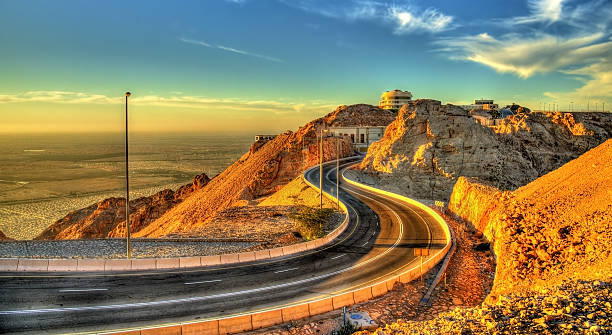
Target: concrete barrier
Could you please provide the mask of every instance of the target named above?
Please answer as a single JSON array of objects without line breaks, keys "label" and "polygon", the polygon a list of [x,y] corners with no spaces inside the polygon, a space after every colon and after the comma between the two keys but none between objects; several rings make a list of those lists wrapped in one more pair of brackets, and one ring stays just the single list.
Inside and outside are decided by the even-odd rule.
[{"label": "concrete barrier", "polygon": [[339,309],[345,306],[349,306],[354,304],[354,293],[352,292],[348,292],[350,293],[346,293],[336,296],[335,295],[332,299],[333,303],[333,308],[335,309]]},{"label": "concrete barrier", "polygon": [[76,271],[77,269],[78,263],[77,259],[49,259],[49,263],[47,271],[58,271],[67,272]]},{"label": "concrete barrier", "polygon": [[77,271],[104,271],[105,269],[105,260],[103,259],[78,259],[77,262]]},{"label": "concrete barrier", "polygon": [[18,267],[19,259],[0,259],[0,271],[17,271]]},{"label": "concrete barrier", "polygon": [[239,333],[252,330],[253,329],[251,319],[251,315],[247,315],[243,316],[239,316],[225,319],[219,319],[219,335],[228,334],[232,334]]},{"label": "concrete barrier", "polygon": [[270,258],[275,258],[280,257],[284,255],[283,252],[282,247],[278,248],[269,249]]},{"label": "concrete barrier", "polygon": [[387,293],[387,287],[386,282],[382,282],[372,286],[372,296],[375,297],[381,296]]},{"label": "concrete barrier", "polygon": [[305,318],[310,316],[309,307],[307,303],[305,304],[297,305],[284,308],[281,310],[283,322],[287,322],[300,319]]},{"label": "concrete barrier", "polygon": [[255,256],[255,252],[244,252],[238,254],[238,258],[239,262],[247,262],[254,261],[256,260]]},{"label": "concrete barrier", "polygon": [[156,269],[156,260],[154,259],[132,259],[131,265],[131,269],[134,270],[147,270]]},{"label": "concrete barrier", "polygon": [[192,257],[180,257],[179,260],[179,264],[180,268],[194,267],[198,267],[201,266],[201,257],[199,256],[196,256]]},{"label": "concrete barrier", "polygon": [[211,321],[206,321],[193,323],[183,324],[182,327],[182,335],[219,335],[219,320],[213,320]]},{"label": "concrete barrier", "polygon": [[129,259],[105,259],[104,271],[122,271],[131,270],[131,260]]},{"label": "concrete barrier", "polygon": [[270,257],[270,251],[267,249],[263,249],[265,250],[256,251],[255,254],[255,258],[256,260],[269,259]]},{"label": "concrete barrier", "polygon": [[221,264],[221,262],[220,255],[213,255],[209,256],[201,256],[201,265],[204,266],[212,266]]},{"label": "concrete barrier", "polygon": [[373,298],[371,287],[367,287],[353,292],[354,296],[354,302],[356,303],[360,303],[366,301],[367,301]]},{"label": "concrete barrier", "polygon": [[394,277],[386,281],[387,291],[391,291],[392,290],[395,283],[399,281],[399,277]]},{"label": "concrete barrier", "polygon": [[220,255],[221,264],[227,264],[238,263],[239,261],[238,255],[237,253],[233,253],[231,254],[224,254]]},{"label": "concrete barrier", "polygon": [[275,310],[256,313],[252,315],[252,326],[254,330],[267,327],[278,324],[283,323],[282,311],[279,309]]},{"label": "concrete barrier", "polygon": [[179,268],[180,264],[180,262],[179,258],[160,258],[156,259],[156,269],[162,269]]},{"label": "concrete barrier", "polygon": [[17,271],[47,271],[48,269],[49,262],[48,260],[38,259],[19,259]]},{"label": "concrete barrier", "polygon": [[[139,335],[141,334],[141,330],[129,330],[127,331],[114,332],[111,334],[118,335]],[[104,334],[106,333],[101,333]]]},{"label": "concrete barrier", "polygon": [[171,326],[156,328],[145,329],[141,330],[141,335],[181,335],[182,332],[181,325],[177,325],[175,326]]},{"label": "concrete barrier", "polygon": [[315,315],[325,313],[334,310],[334,307],[332,302],[332,298],[329,298],[325,299],[309,303],[308,305],[309,309],[309,315]]}]

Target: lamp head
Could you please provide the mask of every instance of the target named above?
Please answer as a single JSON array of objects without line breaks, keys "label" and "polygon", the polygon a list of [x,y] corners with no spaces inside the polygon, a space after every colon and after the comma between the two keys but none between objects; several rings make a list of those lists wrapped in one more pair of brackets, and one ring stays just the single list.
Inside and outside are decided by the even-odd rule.
[{"label": "lamp head", "polygon": [[125,95],[127,97],[128,97],[132,94],[130,92],[126,92]]}]

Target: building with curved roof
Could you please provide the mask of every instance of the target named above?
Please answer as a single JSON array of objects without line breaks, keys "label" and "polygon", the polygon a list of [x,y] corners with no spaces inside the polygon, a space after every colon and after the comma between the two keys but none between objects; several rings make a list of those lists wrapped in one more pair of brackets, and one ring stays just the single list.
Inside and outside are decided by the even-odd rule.
[{"label": "building with curved roof", "polygon": [[379,108],[389,110],[397,111],[405,104],[412,100],[412,96],[411,92],[396,89],[392,91],[387,91],[382,93],[381,98],[379,102]]}]

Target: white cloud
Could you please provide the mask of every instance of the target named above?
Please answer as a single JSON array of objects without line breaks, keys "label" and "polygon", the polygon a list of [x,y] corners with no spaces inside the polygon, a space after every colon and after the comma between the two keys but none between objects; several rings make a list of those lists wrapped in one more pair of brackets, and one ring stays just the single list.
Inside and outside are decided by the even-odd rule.
[{"label": "white cloud", "polygon": [[452,16],[445,15],[433,8],[429,8],[424,11],[419,12],[414,10],[402,9],[393,7],[389,11],[389,16],[398,23],[395,32],[400,34],[413,32],[417,31],[438,32],[444,31],[450,29],[453,20]]},{"label": "white cloud", "polygon": [[566,0],[528,0],[528,6],[531,12],[531,15],[526,17],[520,17],[515,19],[515,23],[522,23],[543,22],[552,23],[557,21],[561,19],[563,10],[563,4]]},{"label": "white cloud", "polygon": [[220,45],[216,45],[210,44],[206,42],[197,40],[183,38],[179,38],[180,41],[185,43],[197,45],[206,47],[230,52],[242,55],[249,56],[266,60],[274,62],[283,62],[283,60],[277,58],[259,54],[238,49],[226,46]]}]

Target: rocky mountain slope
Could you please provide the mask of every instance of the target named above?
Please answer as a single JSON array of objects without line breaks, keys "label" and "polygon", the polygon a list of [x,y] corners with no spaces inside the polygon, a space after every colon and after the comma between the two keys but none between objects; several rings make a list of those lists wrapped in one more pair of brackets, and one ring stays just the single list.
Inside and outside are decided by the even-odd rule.
[{"label": "rocky mountain slope", "polygon": [[441,105],[440,101],[422,99],[411,102],[400,110],[396,119],[388,126],[382,139],[371,145],[361,166],[362,170],[375,178],[380,185],[386,185],[391,190],[422,199],[448,199],[454,184],[460,176],[477,177],[500,189],[513,190],[553,170],[606,140],[612,136],[612,114],[596,113],[532,113],[527,109],[519,108],[518,113],[505,119],[500,125],[488,127],[480,124],[464,109],[451,105]]},{"label": "rocky mountain slope", "polygon": [[[394,117],[392,113],[369,105],[339,106],[334,112],[308,123],[295,132],[287,132],[279,135],[272,140],[246,154],[211,181],[211,183],[178,206],[169,211],[150,225],[135,235],[149,237],[163,236],[171,233],[192,230],[206,223],[220,210],[236,205],[255,204],[253,200],[263,196],[268,196],[279,190],[309,167],[318,163],[318,152],[317,139],[322,129],[332,126],[353,125],[357,122],[366,125],[375,125],[391,122]],[[336,138],[326,137],[323,142],[323,161],[336,159]],[[349,138],[340,139],[341,143],[339,157],[351,156],[354,152]]]},{"label": "rocky mountain slope", "polygon": [[612,141],[609,140],[556,170],[512,192],[499,190],[465,178],[460,178],[453,190],[449,205],[450,210],[476,226],[493,244],[497,260],[496,277],[491,296],[504,294],[557,284],[569,279],[583,279],[588,280],[609,279],[612,274]]},{"label": "rocky mountain slope", "polygon": [[[34,239],[66,239],[112,237],[125,237],[125,198],[113,198],[105,199],[88,207],[74,211],[57,221],[42,232]],[[158,218],[164,213],[181,202],[193,193],[208,184],[210,180],[206,174],[196,175],[191,183],[184,185],[175,191],[168,189],[159,192],[151,196],[138,198],[130,201],[130,222],[131,232],[135,233]]]},{"label": "rocky mountain slope", "polygon": [[[205,175],[193,181],[194,188],[182,188],[176,191],[166,190],[152,196],[130,201],[131,211],[130,219],[133,235],[137,237],[158,237],[170,235],[192,236],[191,232],[202,232],[202,225],[209,221],[218,213],[233,206],[256,205],[256,199],[273,194],[300,174],[305,169],[318,163],[318,138],[320,130],[332,126],[363,125],[387,125],[396,118],[393,113],[368,105],[339,106],[333,113],[308,123],[294,132],[288,131],[267,142],[262,141],[254,142],[249,151],[236,162],[210,181]],[[125,222],[125,199],[117,198],[109,198],[83,209],[72,212],[52,225],[41,234],[37,239],[97,238],[101,237],[124,236]],[[336,159],[336,138],[325,138],[323,142],[324,161]],[[350,139],[341,139],[340,157],[351,156],[354,152]]]}]

